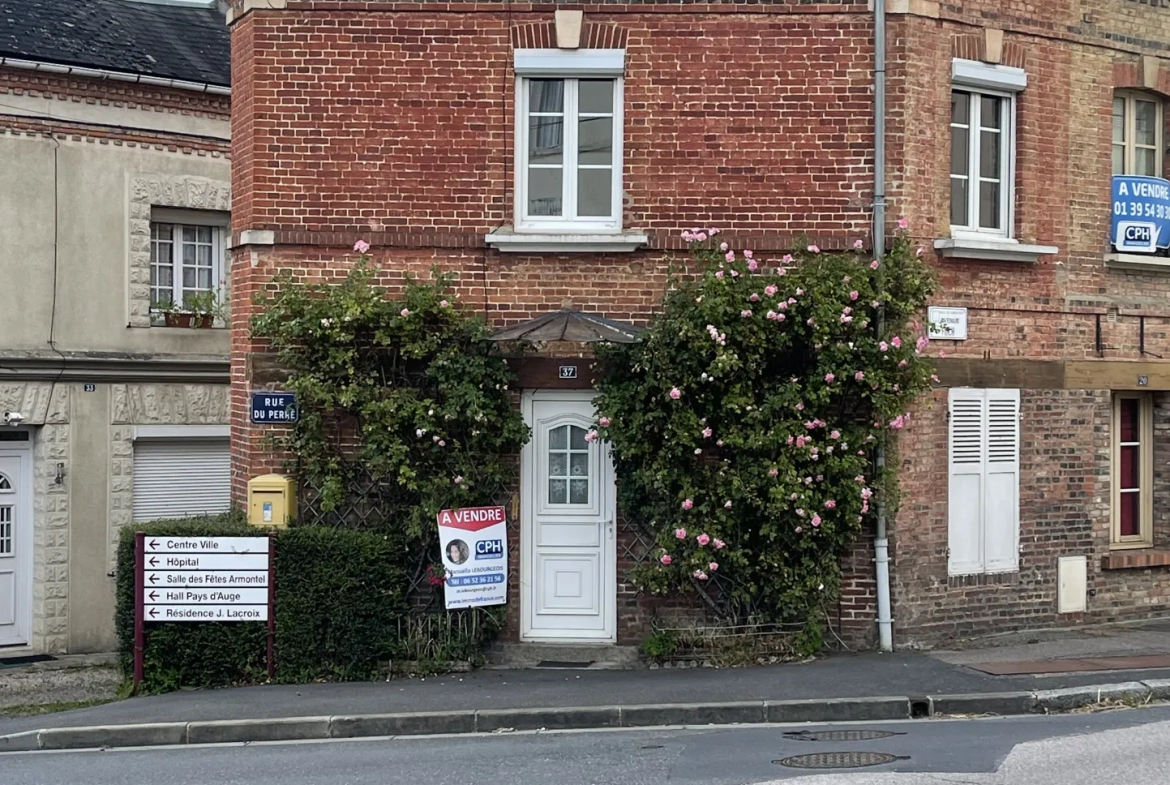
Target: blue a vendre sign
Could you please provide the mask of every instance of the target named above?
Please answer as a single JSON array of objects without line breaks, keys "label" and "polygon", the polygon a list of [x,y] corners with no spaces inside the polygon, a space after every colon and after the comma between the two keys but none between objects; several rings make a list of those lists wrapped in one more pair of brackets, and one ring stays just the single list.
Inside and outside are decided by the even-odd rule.
[{"label": "blue a vendre sign", "polygon": [[1161,248],[1170,248],[1170,181],[1160,178],[1141,176],[1118,176],[1112,178],[1112,244],[1119,253],[1152,253]]}]

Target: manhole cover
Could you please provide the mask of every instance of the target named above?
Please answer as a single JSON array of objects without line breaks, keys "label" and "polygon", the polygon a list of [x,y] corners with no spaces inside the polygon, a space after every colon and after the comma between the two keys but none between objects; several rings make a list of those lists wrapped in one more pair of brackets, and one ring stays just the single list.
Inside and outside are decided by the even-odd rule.
[{"label": "manhole cover", "polygon": [[881,765],[900,760],[907,760],[909,756],[897,756],[884,753],[868,752],[828,752],[799,755],[772,761],[774,763],[793,768],[812,769],[826,769],[857,768]]},{"label": "manhole cover", "polygon": [[785,733],[784,735],[787,739],[815,742],[840,742],[877,740],[905,734],[885,731],[867,730],[825,730],[823,731],[802,731]]}]

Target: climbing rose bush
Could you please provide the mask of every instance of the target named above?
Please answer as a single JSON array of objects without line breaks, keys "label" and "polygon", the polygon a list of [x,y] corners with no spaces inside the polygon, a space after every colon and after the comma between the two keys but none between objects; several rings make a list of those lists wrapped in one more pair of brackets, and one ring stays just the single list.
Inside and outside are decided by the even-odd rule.
[{"label": "climbing rose bush", "polygon": [[612,445],[626,514],[649,533],[655,544],[651,558],[631,576],[643,588],[654,593],[697,592],[719,613],[737,620],[804,621],[815,634],[826,602],[838,592],[841,558],[867,516],[874,515],[877,492],[893,495],[892,479],[875,477],[874,460],[877,442],[906,426],[910,403],[930,386],[933,371],[923,355],[926,325],[915,320],[932,290],[932,275],[903,231],[898,234],[888,255],[879,264],[857,242],[849,253],[825,253],[813,244],[780,258],[760,259],[749,250],[737,253],[721,243],[716,230],[683,232],[701,274],[688,280],[674,280],[641,344],[602,345],[598,434]]}]

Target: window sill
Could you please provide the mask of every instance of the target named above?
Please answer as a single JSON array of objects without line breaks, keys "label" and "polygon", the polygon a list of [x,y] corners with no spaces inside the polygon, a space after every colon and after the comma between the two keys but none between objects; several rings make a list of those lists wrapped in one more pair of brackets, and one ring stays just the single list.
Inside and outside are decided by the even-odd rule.
[{"label": "window sill", "polygon": [[1141,254],[1108,253],[1103,257],[1107,267],[1117,269],[1147,270],[1154,271],[1170,271],[1170,257]]},{"label": "window sill", "polygon": [[934,240],[934,248],[941,256],[949,258],[1035,263],[1042,256],[1059,253],[1059,248],[1052,246],[1026,244],[1003,238],[988,239],[954,238]]},{"label": "window sill", "polygon": [[506,227],[485,235],[485,242],[501,252],[516,253],[537,253],[546,252],[555,253],[578,252],[607,253],[628,253],[646,245],[649,240],[645,233],[629,231],[611,234],[589,233],[576,234],[559,232],[535,233],[520,233]]},{"label": "window sill", "polygon": [[1170,566],[1170,550],[1119,550],[1102,557],[1101,570],[1147,569],[1155,567]]}]

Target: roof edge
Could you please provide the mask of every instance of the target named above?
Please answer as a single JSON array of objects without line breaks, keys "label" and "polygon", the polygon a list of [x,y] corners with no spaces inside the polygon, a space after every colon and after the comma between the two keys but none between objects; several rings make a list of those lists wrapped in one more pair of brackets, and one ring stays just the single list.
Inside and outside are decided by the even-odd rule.
[{"label": "roof edge", "polygon": [[56,74],[134,83],[155,86],[213,95],[231,96],[230,86],[161,77],[97,68],[68,65],[52,62],[0,56],[0,66]]}]

